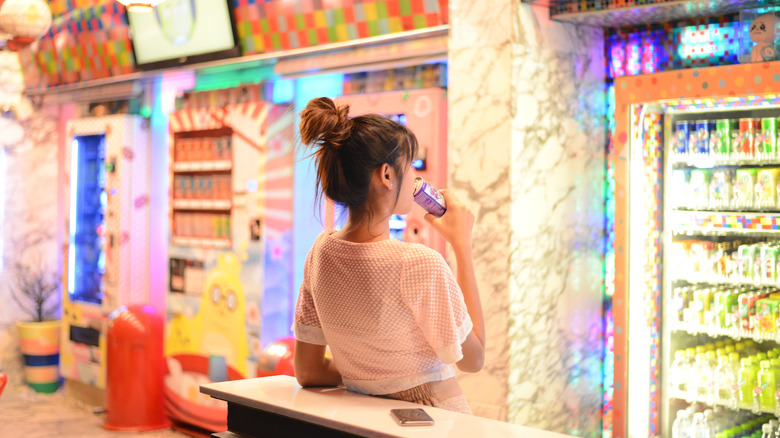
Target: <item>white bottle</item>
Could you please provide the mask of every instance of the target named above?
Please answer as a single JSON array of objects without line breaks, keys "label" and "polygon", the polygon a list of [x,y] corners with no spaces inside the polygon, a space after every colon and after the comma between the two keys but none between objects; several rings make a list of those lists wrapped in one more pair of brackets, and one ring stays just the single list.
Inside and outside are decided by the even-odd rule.
[{"label": "white bottle", "polygon": [[693,373],[691,373],[693,385],[695,386],[694,399],[698,401],[707,402],[710,400],[710,386],[712,379],[712,369],[709,361],[705,354],[699,353],[696,356],[695,364],[693,368]]},{"label": "white bottle", "polygon": [[732,400],[735,394],[732,387],[737,383],[734,379],[736,374],[732,369],[732,364],[728,356],[723,355],[718,357],[718,364],[715,368],[713,375],[714,390],[712,395],[713,405],[736,406],[735,400]]},{"label": "white bottle", "polygon": [[672,438],[691,438],[691,424],[687,410],[678,410],[676,418],[672,426]]},{"label": "white bottle", "polygon": [[691,430],[690,438],[711,438],[710,430],[705,421],[704,415],[701,411],[694,414]]},{"label": "white bottle", "polygon": [[677,350],[674,355],[674,359],[669,370],[670,384],[670,388],[672,397],[685,398],[686,392],[686,382],[689,366],[685,351],[683,350]]},{"label": "white bottle", "polygon": [[709,436],[713,437],[722,430],[719,420],[712,409],[706,409],[704,412],[704,416],[705,422],[709,430]]},{"label": "white bottle", "polygon": [[768,423],[762,425],[762,438],[772,438],[774,434],[774,431],[772,425]]},{"label": "white bottle", "polygon": [[726,412],[723,406],[717,405],[712,408],[716,419],[719,426],[719,431],[723,431],[732,427],[733,425],[732,419],[730,414]]}]

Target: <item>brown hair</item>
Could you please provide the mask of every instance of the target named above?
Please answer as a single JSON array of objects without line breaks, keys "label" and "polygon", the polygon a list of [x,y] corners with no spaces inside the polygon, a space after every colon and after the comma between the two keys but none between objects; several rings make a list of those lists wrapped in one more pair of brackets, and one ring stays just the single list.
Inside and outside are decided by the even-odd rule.
[{"label": "brown hair", "polygon": [[370,216],[371,212],[364,206],[368,198],[371,175],[376,168],[386,163],[394,169],[399,178],[396,191],[396,202],[398,198],[403,176],[403,166],[412,161],[417,154],[418,144],[416,137],[407,127],[382,115],[370,114],[349,118],[349,105],[337,105],[330,98],[321,97],[310,100],[301,114],[300,133],[302,143],[312,148],[315,159],[316,175],[317,201],[321,200],[321,194],[350,210],[363,208]]}]

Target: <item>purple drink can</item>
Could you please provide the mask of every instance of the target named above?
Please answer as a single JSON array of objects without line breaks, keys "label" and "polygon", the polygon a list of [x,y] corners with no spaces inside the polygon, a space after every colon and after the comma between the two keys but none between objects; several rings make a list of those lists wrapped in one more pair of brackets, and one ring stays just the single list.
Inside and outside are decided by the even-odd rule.
[{"label": "purple drink can", "polygon": [[689,143],[691,131],[691,122],[687,121],[680,121],[676,123],[675,127],[676,139],[676,152],[683,154],[690,152]]},{"label": "purple drink can", "polygon": [[424,209],[435,216],[440,217],[446,212],[446,204],[443,197],[439,191],[420,177],[416,177],[414,181],[414,201]]}]

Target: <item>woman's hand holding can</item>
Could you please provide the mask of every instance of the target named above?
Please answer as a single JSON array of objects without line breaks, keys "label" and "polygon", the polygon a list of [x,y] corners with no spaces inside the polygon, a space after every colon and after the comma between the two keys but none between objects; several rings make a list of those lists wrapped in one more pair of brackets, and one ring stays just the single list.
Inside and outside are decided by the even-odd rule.
[{"label": "woman's hand holding can", "polygon": [[445,200],[447,208],[445,213],[439,218],[434,215],[429,213],[425,215],[425,220],[431,224],[455,249],[470,249],[471,241],[471,234],[475,220],[474,216],[470,210],[459,200],[455,194],[450,192],[446,189],[439,189]]}]

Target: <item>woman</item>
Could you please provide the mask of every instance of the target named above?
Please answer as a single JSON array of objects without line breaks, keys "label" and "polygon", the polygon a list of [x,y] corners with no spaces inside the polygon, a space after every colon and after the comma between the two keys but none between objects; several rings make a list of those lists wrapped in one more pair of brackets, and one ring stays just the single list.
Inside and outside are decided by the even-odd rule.
[{"label": "woman", "polygon": [[[351,391],[403,400],[468,413],[470,409],[455,376],[454,364],[463,372],[477,372],[482,368],[485,348],[484,320],[474,272],[471,251],[471,232],[475,217],[451,192],[441,190],[447,205],[447,212],[438,218],[428,213],[424,218],[451,244],[457,263],[457,280],[439,253],[425,246],[390,239],[389,220],[393,214],[407,214],[412,210],[415,172],[411,164],[417,153],[417,139],[407,127],[380,115],[372,114],[349,118],[347,105],[337,106],[330,98],[316,98],[301,112],[300,131],[302,142],[312,148],[315,157],[317,198],[324,196],[348,209],[347,223],[339,230],[326,229],[317,238],[307,257],[293,325],[296,339],[294,361],[296,378],[302,386],[344,386]],[[331,349],[332,359],[326,356],[326,346]]]}]

